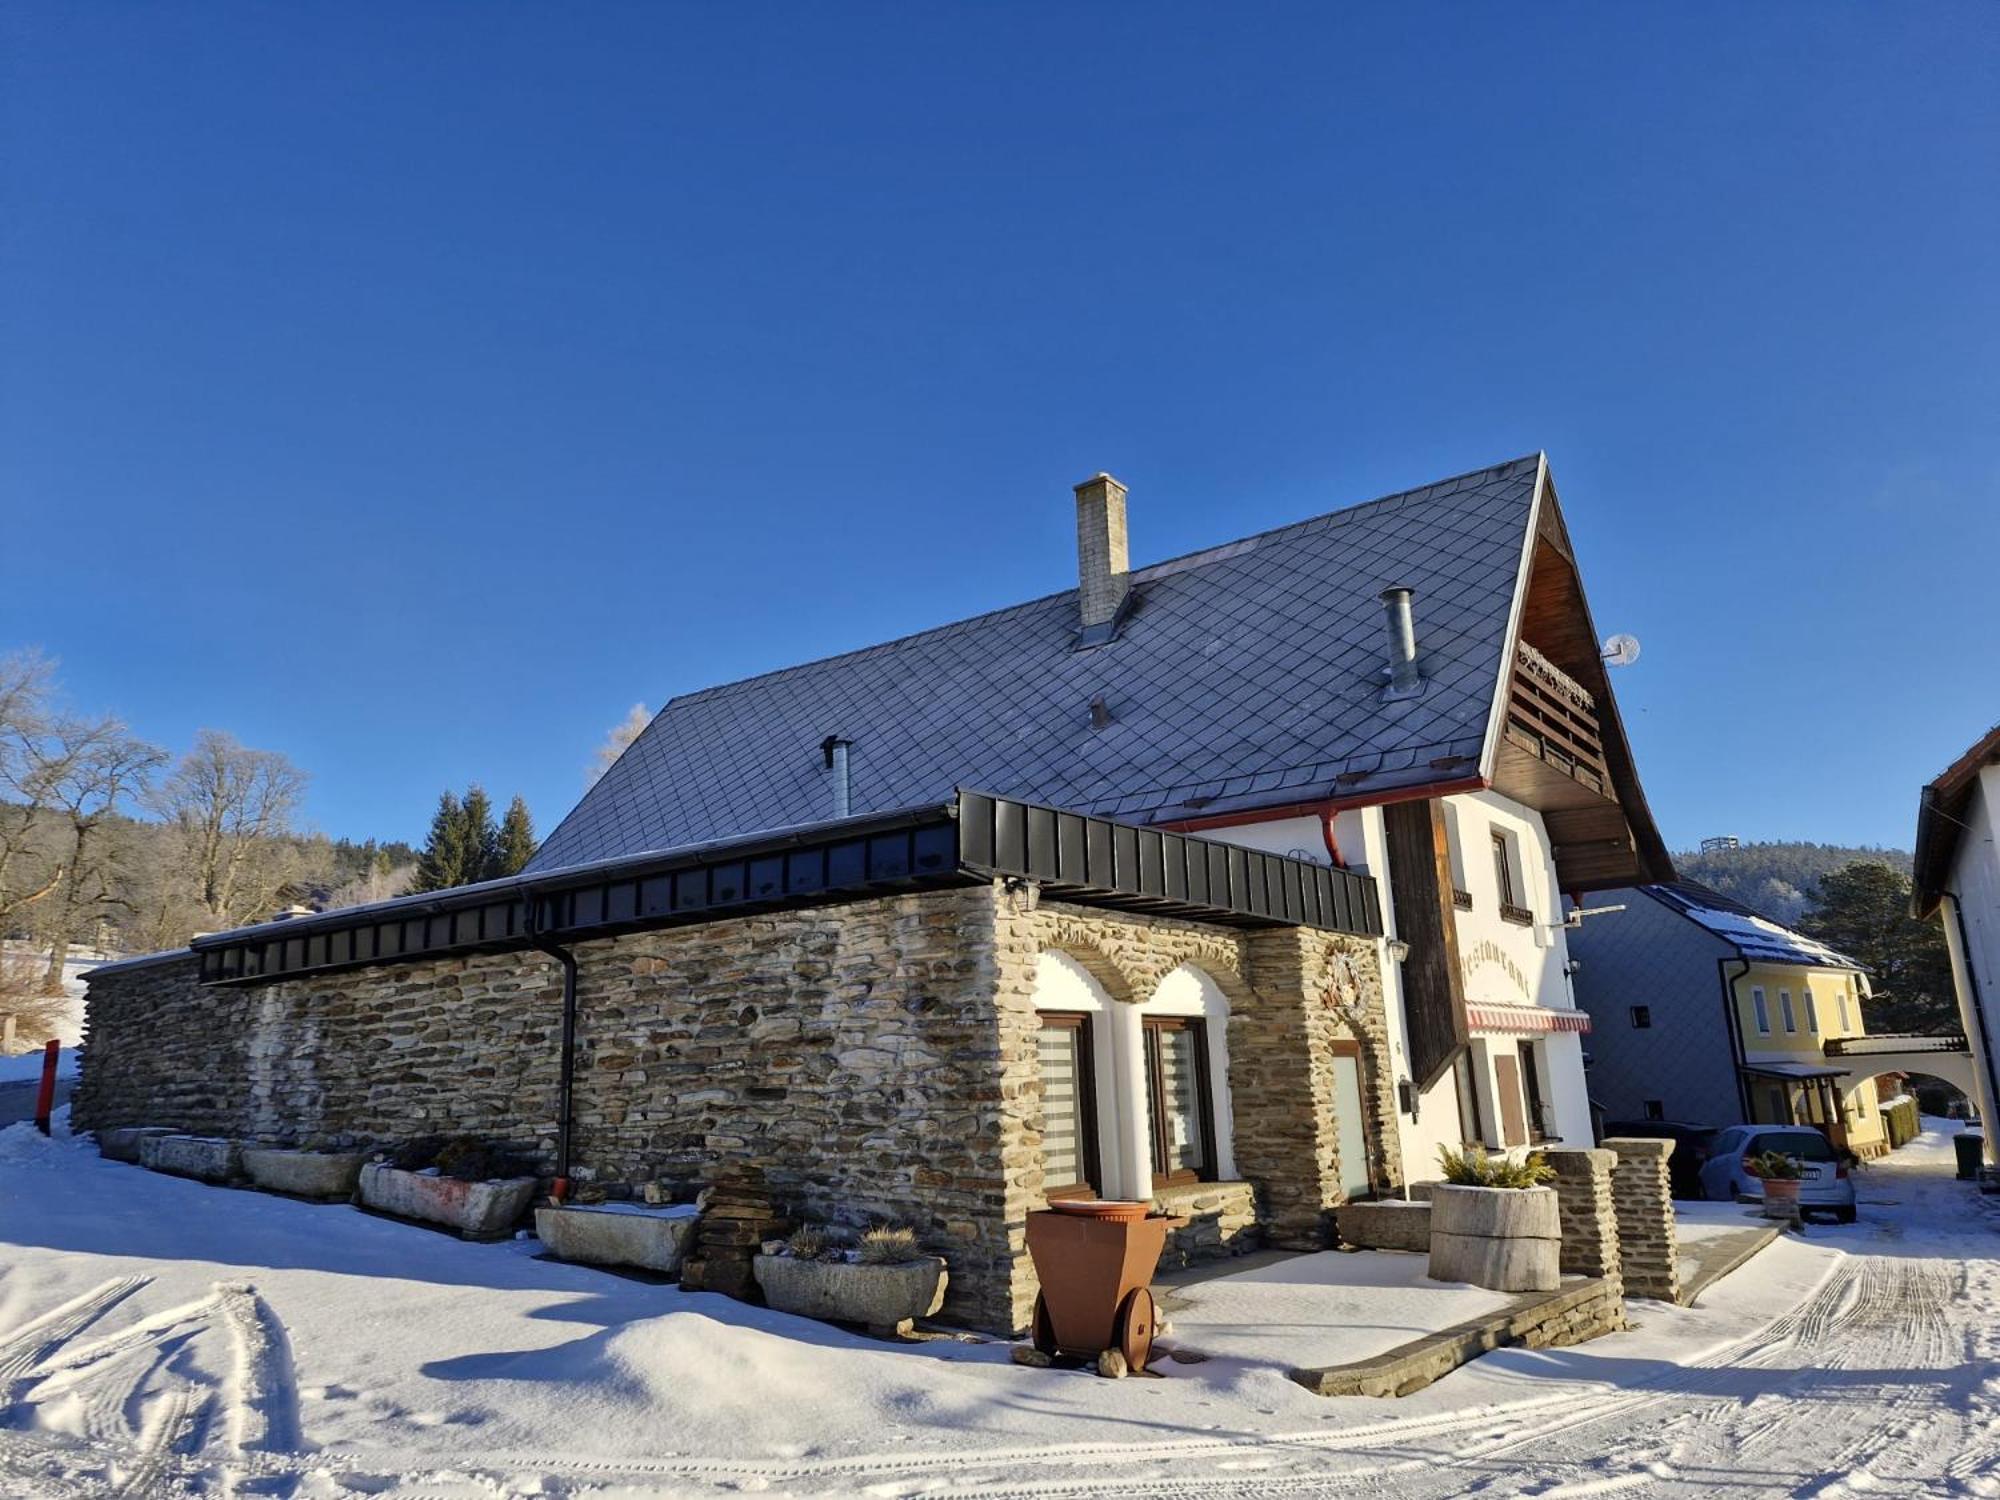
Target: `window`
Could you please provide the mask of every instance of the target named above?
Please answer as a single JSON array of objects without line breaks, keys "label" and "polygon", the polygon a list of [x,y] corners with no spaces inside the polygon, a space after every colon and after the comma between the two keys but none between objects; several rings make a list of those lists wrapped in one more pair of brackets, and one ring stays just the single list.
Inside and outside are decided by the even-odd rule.
[{"label": "window", "polygon": [[1647,1099],[1642,1101],[1642,1105],[1645,1119],[1655,1121],[1664,1120],[1664,1104],[1662,1100],[1656,1099]]},{"label": "window", "polygon": [[1146,1016],[1142,1018],[1148,1081],[1155,1180],[1169,1183],[1208,1180],[1214,1176],[1213,1132],[1210,1123],[1206,1037],[1201,1017]]},{"label": "window", "polygon": [[1472,900],[1466,879],[1457,805],[1448,797],[1441,802],[1447,846],[1448,862],[1452,882],[1454,905],[1458,910],[1472,910]]},{"label": "window", "polygon": [[1803,998],[1807,1028],[1809,1033],[1817,1035],[1819,1031],[1816,998],[1808,988],[1803,994]]},{"label": "window", "polygon": [[1523,1089],[1529,1116],[1528,1124],[1531,1138],[1538,1141],[1549,1139],[1553,1133],[1549,1116],[1550,1112],[1541,1087],[1537,1044],[1523,1040],[1519,1047]]},{"label": "window", "polygon": [[1042,1012],[1039,1017],[1039,1058],[1043,1092],[1043,1145],[1045,1194],[1050,1197],[1094,1194],[1098,1179],[1090,1017],[1086,1014]]},{"label": "window", "polygon": [[1753,1007],[1757,1032],[1761,1035],[1767,1036],[1771,1034],[1771,1027],[1765,992],[1762,987],[1753,987],[1752,992]]},{"label": "window", "polygon": [[1838,999],[1838,1010],[1839,1022],[1843,1033],[1850,1031],[1851,1027],[1848,994],[1843,990]]},{"label": "window", "polygon": [[1458,1098],[1461,1126],[1461,1139],[1463,1144],[1484,1143],[1484,1131],[1479,1109],[1476,1085],[1471,1073],[1471,1066],[1476,1065],[1477,1051],[1468,1051],[1459,1061],[1453,1064],[1453,1075]]},{"label": "window", "polygon": [[1651,1029],[1650,1006],[1631,1006],[1629,1010],[1631,1024],[1634,1029]]},{"label": "window", "polygon": [[1516,879],[1511,841],[1503,831],[1493,828],[1491,835],[1500,913],[1503,919],[1521,925],[1529,925],[1533,919],[1532,912],[1521,902],[1522,892]]},{"label": "window", "polygon": [[1796,1033],[1797,1029],[1791,994],[1788,989],[1781,989],[1779,993],[1780,1007],[1784,1029],[1787,1034]]}]

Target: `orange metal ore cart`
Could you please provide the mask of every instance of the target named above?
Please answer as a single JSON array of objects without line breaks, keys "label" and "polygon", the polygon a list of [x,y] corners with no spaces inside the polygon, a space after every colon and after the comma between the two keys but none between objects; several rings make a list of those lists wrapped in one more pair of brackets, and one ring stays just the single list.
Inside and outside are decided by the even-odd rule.
[{"label": "orange metal ore cart", "polygon": [[1032,1342],[1040,1352],[1094,1358],[1105,1349],[1118,1348],[1130,1370],[1142,1370],[1151,1358],[1157,1317],[1150,1287],[1169,1229],[1186,1222],[1170,1216],[1150,1216],[1150,1203],[1060,1200],[1027,1216],[1026,1240],[1041,1286],[1033,1311]]}]

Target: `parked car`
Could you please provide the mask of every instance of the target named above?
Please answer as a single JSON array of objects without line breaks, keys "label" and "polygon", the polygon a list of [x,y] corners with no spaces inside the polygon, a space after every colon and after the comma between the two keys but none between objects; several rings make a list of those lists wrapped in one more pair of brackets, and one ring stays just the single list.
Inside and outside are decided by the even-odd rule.
[{"label": "parked car", "polygon": [[1716,1136],[1710,1157],[1700,1172],[1708,1199],[1728,1201],[1744,1198],[1762,1200],[1763,1182],[1746,1169],[1746,1160],[1774,1151],[1799,1161],[1801,1212],[1831,1212],[1841,1223],[1855,1222],[1856,1199],[1848,1164],[1821,1131],[1810,1127],[1763,1125],[1742,1125],[1726,1128]]},{"label": "parked car", "polygon": [[1603,1138],[1624,1137],[1673,1140],[1676,1144],[1669,1158],[1669,1171],[1672,1197],[1697,1200],[1707,1196],[1700,1172],[1718,1133],[1716,1128],[1692,1123],[1646,1119],[1640,1120],[1608,1121],[1603,1127]]}]

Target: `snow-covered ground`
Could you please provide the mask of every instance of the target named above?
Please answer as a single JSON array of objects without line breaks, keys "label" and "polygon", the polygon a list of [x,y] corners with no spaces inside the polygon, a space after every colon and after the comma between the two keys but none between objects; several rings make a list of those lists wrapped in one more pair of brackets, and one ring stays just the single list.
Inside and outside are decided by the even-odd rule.
[{"label": "snow-covered ground", "polygon": [[[1124,1382],[1014,1366],[995,1343],[889,1345],[722,1299],[531,1259],[532,1243],[478,1246],[360,1214],[154,1176],[20,1126],[0,1133],[0,1497],[286,1495],[302,1497],[703,1496],[729,1492],[878,1496],[1454,1495],[1468,1493],[1945,1493],[2000,1496],[2000,1240],[1985,1205],[1950,1175],[1949,1124],[1933,1120],[1929,1133],[1863,1178],[1861,1223],[1786,1239],[1707,1292],[1698,1310],[1635,1303],[1636,1330],[1566,1351],[1501,1351],[1403,1401],[1317,1398],[1289,1382],[1253,1327],[1244,1346]],[[1213,1282],[1186,1321],[1248,1321],[1259,1303],[1303,1324],[1316,1312],[1302,1270],[1281,1281]],[[1324,1348],[1325,1329],[1294,1329],[1300,1351]]]}]

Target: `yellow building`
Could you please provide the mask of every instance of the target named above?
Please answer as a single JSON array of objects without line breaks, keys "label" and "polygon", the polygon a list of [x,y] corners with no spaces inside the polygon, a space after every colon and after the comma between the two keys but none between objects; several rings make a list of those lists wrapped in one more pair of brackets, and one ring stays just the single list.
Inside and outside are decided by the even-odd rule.
[{"label": "yellow building", "polygon": [[1736,918],[1769,930],[1758,937],[1783,943],[1790,955],[1781,962],[1760,955],[1765,943],[1739,944],[1744,970],[1732,979],[1740,1063],[1752,1123],[1809,1123],[1824,1127],[1831,1139],[1865,1157],[1883,1155],[1890,1148],[1873,1077],[1856,1075],[1855,1068],[1869,1066],[1829,1051],[1828,1044],[1866,1035],[1864,1011],[1869,992],[1866,976],[1830,949],[1760,918]]}]

